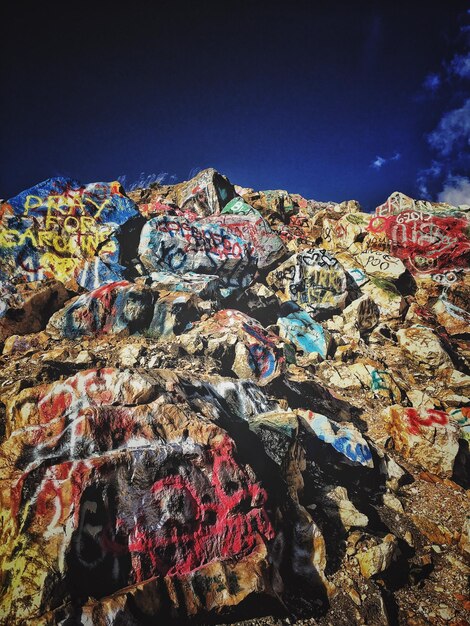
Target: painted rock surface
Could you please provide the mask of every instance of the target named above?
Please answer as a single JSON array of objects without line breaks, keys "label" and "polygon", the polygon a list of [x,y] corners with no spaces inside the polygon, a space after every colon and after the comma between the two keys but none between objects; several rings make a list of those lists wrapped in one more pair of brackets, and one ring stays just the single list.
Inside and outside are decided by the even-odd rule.
[{"label": "painted rock surface", "polygon": [[396,192],[370,216],[354,200],[323,202],[281,190],[261,191],[235,186],[212,168],[174,186],[147,182],[126,196],[117,183],[83,185],[64,179],[51,179],[0,205],[0,623],[9,625],[116,626],[251,623],[379,624],[463,626],[468,618],[467,578],[470,409],[468,209],[414,200]]},{"label": "painted rock surface", "polygon": [[88,335],[94,336],[123,333],[130,334],[139,333],[158,338],[173,336],[182,332],[195,320],[199,317],[196,304],[197,296],[187,292],[163,292],[161,295],[148,287],[132,284],[126,281],[109,284],[76,298],[51,317],[47,329],[51,335],[73,339]]},{"label": "painted rock surface", "polygon": [[59,177],[47,180],[23,192],[1,205],[0,254],[0,279],[7,280],[35,281],[51,278],[90,289],[122,277],[122,268],[119,264],[119,245],[115,235],[121,226],[138,214],[133,202],[125,196],[119,182],[82,185],[76,181]]},{"label": "painted rock surface", "polygon": [[292,300],[308,312],[313,312],[325,309],[343,309],[347,298],[346,281],[346,274],[340,263],[327,251],[320,249],[312,249],[296,254],[280,265],[268,275],[267,280],[269,285],[278,293],[282,301]]},{"label": "painted rock surface", "polygon": [[446,412],[434,409],[422,409],[408,408],[395,405],[385,411],[383,415],[387,429],[393,439],[395,447],[405,456],[409,458],[422,467],[436,474],[446,477],[451,476],[458,449],[458,442],[459,430],[456,424],[451,420]]},{"label": "painted rock surface", "polygon": [[162,216],[151,219],[143,228],[139,245],[139,254],[143,264],[149,273],[162,270],[180,274],[192,272],[219,276],[222,295],[228,295],[235,290],[248,286],[253,280],[258,264],[258,255],[253,245],[246,240],[234,234],[227,228],[214,221],[191,222],[184,218]]},{"label": "painted rock surface", "polygon": [[204,566],[214,563],[241,563],[240,576],[232,569],[232,581],[221,579],[217,592],[219,603],[230,602],[255,588],[265,587],[263,576],[267,569],[266,546],[275,534],[265,507],[267,496],[250,469],[238,462],[233,440],[220,428],[175,403],[151,380],[112,369],[85,372],[59,383],[26,390],[9,408],[9,429],[12,434],[0,451],[2,471],[1,496],[3,511],[2,536],[3,575],[7,590],[0,611],[7,620],[34,618],[42,606],[59,603],[51,598],[60,580],[61,597],[106,596],[123,587],[141,584],[158,577],[162,587],[181,577],[183,581],[196,569],[200,569],[200,585],[205,580]]},{"label": "painted rock surface", "polygon": [[[203,338],[206,344],[209,353],[218,352],[223,354],[223,359],[231,369],[239,378],[256,380],[260,384],[266,384],[281,374],[285,367],[285,360],[280,343],[280,338],[271,331],[266,330],[255,320],[237,310],[224,309],[219,311],[211,317],[196,324],[194,329],[180,336],[180,344],[188,346]],[[199,349],[203,349],[202,343]]]}]

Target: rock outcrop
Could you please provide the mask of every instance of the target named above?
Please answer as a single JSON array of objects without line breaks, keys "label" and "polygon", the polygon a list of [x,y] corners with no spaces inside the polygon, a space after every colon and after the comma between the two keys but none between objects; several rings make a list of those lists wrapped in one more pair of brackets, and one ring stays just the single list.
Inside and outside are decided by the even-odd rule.
[{"label": "rock outcrop", "polygon": [[7,624],[88,624],[95,626],[244,622],[278,626],[285,621],[326,625],[372,624],[465,625],[469,543],[468,490],[470,485],[469,214],[463,208],[413,199],[396,192],[370,215],[355,201],[317,202],[283,190],[257,191],[235,185],[211,168],[182,183],[126,192],[116,183],[81,184],[64,178],[49,179],[0,205],[0,554],[0,622]]}]

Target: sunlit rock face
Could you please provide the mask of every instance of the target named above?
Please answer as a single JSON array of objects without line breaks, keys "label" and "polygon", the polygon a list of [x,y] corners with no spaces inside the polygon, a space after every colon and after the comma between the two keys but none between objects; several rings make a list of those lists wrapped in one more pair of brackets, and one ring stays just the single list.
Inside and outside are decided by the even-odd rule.
[{"label": "sunlit rock face", "polygon": [[467,608],[468,503],[470,418],[469,213],[464,208],[415,200],[396,192],[370,215],[355,201],[320,203],[283,190],[258,191],[234,185],[223,175],[210,168],[181,183],[134,190],[128,194],[116,183],[81,184],[63,178],[49,179],[0,205],[0,550],[0,623],[109,626],[161,624],[256,622],[263,626],[285,618],[320,624],[465,624]]}]

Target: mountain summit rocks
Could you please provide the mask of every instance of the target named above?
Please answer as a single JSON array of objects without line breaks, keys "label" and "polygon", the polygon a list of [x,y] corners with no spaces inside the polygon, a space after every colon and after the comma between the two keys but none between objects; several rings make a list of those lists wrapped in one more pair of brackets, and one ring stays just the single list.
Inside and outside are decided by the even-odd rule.
[{"label": "mountain summit rocks", "polygon": [[93,626],[248,623],[278,626],[286,620],[329,626],[376,624],[463,626],[466,622],[470,407],[470,333],[469,212],[464,208],[412,199],[396,191],[370,215],[356,201],[320,202],[281,190],[255,190],[236,185],[210,168],[175,186],[154,184],[127,194],[117,182],[83,184],[64,178],[49,179],[0,204],[0,582],[0,622],[7,624],[88,624]]}]

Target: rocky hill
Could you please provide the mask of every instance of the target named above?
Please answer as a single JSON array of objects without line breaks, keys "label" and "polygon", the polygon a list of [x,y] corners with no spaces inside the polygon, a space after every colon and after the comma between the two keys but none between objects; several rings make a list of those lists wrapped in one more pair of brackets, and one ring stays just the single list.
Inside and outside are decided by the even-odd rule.
[{"label": "rocky hill", "polygon": [[118,182],[86,184],[63,178],[48,179],[0,205],[0,423],[0,503],[1,623],[47,625],[252,624],[465,626],[470,606],[466,581],[469,573],[470,307],[470,232],[468,208],[415,200],[395,191],[373,214],[363,212],[357,202],[316,202],[282,190],[258,191],[239,187],[211,168],[187,182],[169,186],[155,184],[126,194]]}]

